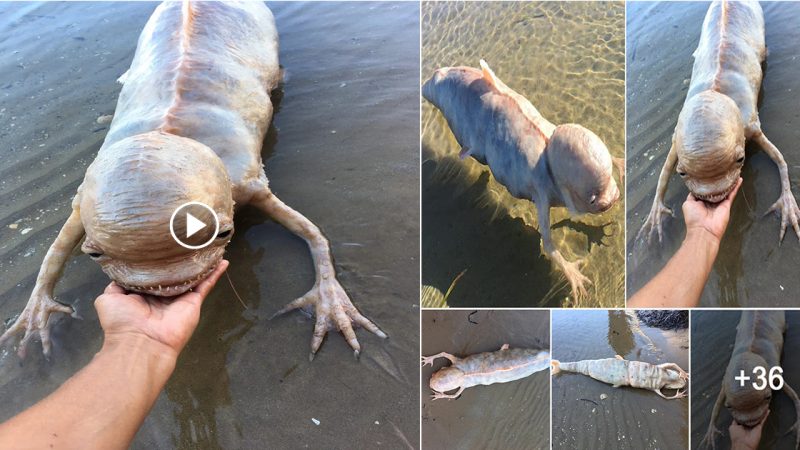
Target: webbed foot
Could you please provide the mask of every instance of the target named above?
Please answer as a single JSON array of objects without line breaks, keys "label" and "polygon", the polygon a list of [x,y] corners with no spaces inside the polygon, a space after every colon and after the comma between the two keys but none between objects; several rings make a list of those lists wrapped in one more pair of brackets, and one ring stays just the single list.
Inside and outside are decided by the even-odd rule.
[{"label": "webbed foot", "polygon": [[359,357],[361,349],[352,325],[359,325],[382,338],[389,337],[371,321],[365,317],[357,310],[340,284],[334,277],[318,283],[306,294],[290,303],[274,314],[272,318],[298,308],[311,309],[312,305],[316,321],[311,344],[311,352],[308,359],[312,360],[319,349],[327,332],[336,329],[342,332],[349,345],[353,348],[355,358]]}]

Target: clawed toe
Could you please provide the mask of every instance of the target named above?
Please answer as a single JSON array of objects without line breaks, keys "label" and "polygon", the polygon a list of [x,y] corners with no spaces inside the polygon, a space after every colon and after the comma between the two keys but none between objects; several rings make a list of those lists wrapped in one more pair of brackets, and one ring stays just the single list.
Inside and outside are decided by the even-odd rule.
[{"label": "clawed toe", "polygon": [[309,355],[309,361],[313,360],[329,330],[338,329],[344,337],[353,350],[355,359],[360,359],[361,347],[358,341],[353,326],[360,326],[382,338],[389,337],[371,321],[361,314],[355,307],[339,283],[335,279],[331,281],[324,281],[313,288],[305,295],[290,303],[275,313],[272,318],[298,308],[313,309],[316,319],[311,344],[311,351]]},{"label": "clawed toe", "polygon": [[800,241],[800,210],[793,195],[790,193],[785,193],[765,212],[764,217],[774,212],[779,214],[781,219],[781,223],[779,235],[779,245],[783,241],[787,229],[791,224],[791,226]]},{"label": "clawed toe", "polygon": [[0,337],[0,346],[11,340],[16,336],[24,332],[23,336],[18,345],[17,352],[20,359],[24,359],[27,354],[27,349],[31,340],[38,335],[42,344],[43,355],[49,357],[51,350],[50,326],[52,325],[52,318],[54,313],[62,313],[70,315],[74,315],[74,309],[68,305],[64,305],[55,301],[47,297],[30,302],[16,320]]}]

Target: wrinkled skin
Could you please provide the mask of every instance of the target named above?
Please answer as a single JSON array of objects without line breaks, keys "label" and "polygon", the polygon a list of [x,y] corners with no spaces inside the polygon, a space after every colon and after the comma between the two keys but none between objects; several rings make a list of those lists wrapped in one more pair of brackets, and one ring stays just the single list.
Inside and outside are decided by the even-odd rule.
[{"label": "wrinkled skin", "polygon": [[745,140],[754,140],[779,167],[782,194],[767,212],[777,212],[781,214],[780,242],[783,238],[787,227],[792,226],[800,240],[800,210],[791,191],[787,165],[780,152],[766,137],[762,131],[757,109],[757,100],[763,75],[761,65],[766,57],[763,14],[759,2],[733,2],[723,1],[711,3],[706,15],[699,43],[694,55],[695,59],[690,87],[673,135],[671,147],[661,172],[651,210],[639,233],[639,237],[650,241],[656,234],[662,242],[662,216],[675,214],[663,203],[667,186],[673,170],[683,179],[687,188],[697,199],[716,204],[725,199],[735,187],[745,160]]},{"label": "wrinkled skin", "polygon": [[[754,368],[762,367],[769,373],[772,367],[779,366],[783,347],[783,338],[786,327],[784,311],[770,310],[743,311],[739,323],[732,353],[721,384],[721,388],[712,412],[707,432],[700,447],[715,448],[717,435],[722,434],[716,423],[723,406],[727,409],[735,422],[745,427],[754,427],[763,421],[769,413],[769,407],[773,392],[768,388],[759,391],[753,387],[753,382],[757,382]],[[796,432],[796,445],[800,448],[800,398],[788,384],[784,384],[782,389],[794,403],[797,416],[795,422],[788,432]],[[753,379],[742,386],[737,378],[742,372]]]},{"label": "wrinkled skin", "polygon": [[[610,384],[615,388],[623,386],[630,386],[636,388],[651,390],[664,399],[676,399],[686,397],[689,374],[676,364],[672,363],[667,363],[656,365],[640,361],[628,361],[619,355],[614,358],[610,358],[594,360],[585,360],[574,362],[561,362],[554,359],[551,363],[553,376],[563,372],[571,372],[583,374],[602,382]],[[672,396],[668,397],[662,393],[660,389],[675,389],[676,393]]]},{"label": "wrinkled skin", "polygon": [[[432,399],[454,399],[461,395],[464,389],[478,385],[486,385],[509,382],[524,378],[547,368],[550,358],[549,352],[541,350],[527,349],[510,349],[508,344],[504,344],[499,351],[474,354],[463,358],[459,358],[448,353],[442,352],[435,355],[421,358],[423,367],[432,363],[438,358],[445,358],[452,362],[451,366],[442,368],[432,375],[429,385],[433,392]],[[459,389],[453,394],[444,393],[455,389]]]},{"label": "wrinkled skin", "polygon": [[[273,113],[270,94],[280,81],[277,32],[272,14],[263,3],[168,2],[157,7],[141,34],[131,68],[119,79],[123,86],[110,130],[73,201],[71,214],[45,257],[30,300],[14,324],[0,338],[1,343],[24,331],[18,353],[23,357],[29,340],[39,335],[46,355],[50,349],[49,331],[53,312],[72,313],[72,308],[54,301],[53,288],[71,251],[83,238],[82,251],[98,262],[109,277],[126,290],[160,296],[176,296],[193,288],[216,268],[233,233],[234,206],[253,205],[308,242],[316,271],[316,283],[308,293],[279,310],[276,315],[298,308],[310,309],[317,315],[310,356],[314,356],[328,330],[340,329],[358,358],[360,346],[352,328],[361,325],[384,339],[387,335],[357,311],[337,280],[328,240],[312,222],[280,201],[269,189],[259,152]],[[191,251],[179,245],[170,237],[169,222],[175,208],[191,200],[209,205],[219,218],[219,232],[209,247]]]},{"label": "wrinkled skin", "polygon": [[504,84],[491,70],[485,62],[481,60],[481,69],[466,67],[439,68],[422,87],[423,96],[441,111],[462,148],[460,157],[470,156],[489,167],[495,179],[506,187],[511,195],[534,202],[537,209],[544,252],[564,273],[575,297],[587,297],[586,285],[591,282],[579,272],[579,262],[568,262],[554,246],[550,234],[550,208],[554,206],[566,206],[572,215],[604,212],[613,206],[620,197],[620,192],[612,174],[613,165],[621,163],[613,160],[606,146],[593,132],[579,125],[567,124],[556,126],[545,119],[528,100]]}]

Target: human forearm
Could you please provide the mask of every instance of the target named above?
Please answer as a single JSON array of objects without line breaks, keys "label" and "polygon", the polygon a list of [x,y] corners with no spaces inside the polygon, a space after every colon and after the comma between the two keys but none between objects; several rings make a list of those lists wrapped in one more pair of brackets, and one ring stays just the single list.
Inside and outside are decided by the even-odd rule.
[{"label": "human forearm", "polygon": [[136,432],[174,369],[177,354],[162,344],[137,334],[108,335],[103,346],[89,364],[48,397],[11,420],[0,426],[0,448],[88,448],[127,448]]},{"label": "human forearm", "polygon": [[706,283],[719,249],[719,239],[715,236],[702,228],[690,228],[680,248],[660,272],[628,301],[628,307],[691,307],[696,306]]}]

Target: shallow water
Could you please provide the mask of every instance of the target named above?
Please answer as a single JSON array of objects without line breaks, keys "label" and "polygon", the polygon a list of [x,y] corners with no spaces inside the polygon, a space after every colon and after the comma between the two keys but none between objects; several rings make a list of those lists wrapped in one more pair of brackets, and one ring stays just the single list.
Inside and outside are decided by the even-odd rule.
[{"label": "shallow water", "polygon": [[[692,338],[692,448],[698,448],[707,430],[714,404],[720,391],[724,375],[732,350],[741,313],[737,311],[693,311],[691,316]],[[770,414],[764,426],[759,449],[795,449],[795,434],[787,432],[796,419],[796,412],[791,400],[783,393],[774,392],[770,406]],[[800,346],[800,311],[786,311],[787,330],[784,337],[784,356],[781,361],[785,383],[796,391],[800,386],[800,362],[788,356],[795,354]],[[730,443],[728,431],[732,419],[730,414],[724,407],[716,423],[724,435],[717,439],[717,448],[729,448]]]},{"label": "shallow water", "polygon": [[[568,260],[586,259],[584,273],[592,282],[589,299],[578,303],[571,297],[567,281],[542,254],[535,207],[531,202],[514,198],[490,176],[488,169],[472,159],[458,160],[459,147],[441,114],[423,99],[422,131],[423,251],[422,281],[430,298],[442,297],[458,274],[466,270],[447,299],[450,306],[622,306],[624,294],[623,200],[604,214],[570,219],[565,208],[553,208],[551,218],[554,244]],[[477,67],[479,59],[485,59],[500,79],[513,89],[526,96],[547,119],[556,124],[578,123],[594,131],[617,158],[624,154],[624,3],[556,2],[424,3],[422,7],[422,83],[439,67],[462,65]]]},{"label": "shallow water", "polygon": [[[616,388],[581,374],[565,373],[552,377],[553,414],[553,448],[608,448],[633,449],[688,448],[688,398],[667,400],[650,391],[628,387]],[[688,371],[689,341],[688,330],[665,331],[645,326],[630,312],[619,310],[554,310],[552,314],[552,359],[568,362],[590,359],[612,358],[618,354],[626,359],[658,364],[672,362]],[[674,395],[674,390],[664,390],[664,395]]]},{"label": "shallow water", "polygon": [[[357,333],[364,349],[359,363],[339,333],[330,334],[313,364],[307,358],[314,322],[297,312],[268,322],[272,313],[313,286],[313,270],[305,243],[252,209],[238,213],[236,235],[228,248],[229,276],[249,308],[240,306],[226,280],[222,280],[205,304],[201,322],[167,387],[133,443],[135,448],[223,448],[298,447],[328,448],[416,446],[419,430],[417,388],[419,258],[418,243],[419,9],[416,4],[271,3],[281,39],[281,61],[287,80],[274,99],[279,109],[263,152],[272,189],[286,202],[316,222],[330,238],[341,281],[356,305],[391,336],[386,342],[361,330]],[[155,3],[28,3],[0,5],[0,186],[0,318],[11,318],[24,308],[44,253],[67,216],[70,200],[105,136],[108,127],[95,122],[99,116],[113,113],[120,87],[114,80],[128,68],[139,34]],[[54,350],[51,362],[43,360],[36,342],[23,366],[5,350],[0,357],[0,422],[47,395],[87,362],[100,347],[102,338],[92,301],[109,280],[86,256],[70,260],[56,293],[60,300],[74,305],[84,321],[63,320],[53,328]]]},{"label": "shallow water", "polygon": [[[687,91],[693,62],[692,53],[696,48],[708,3],[692,2],[672,2],[660,3],[628,2],[627,13],[627,115],[628,194],[627,217],[628,296],[633,294],[660,270],[679,246],[685,234],[681,205],[688,192],[678,175],[672,175],[664,203],[675,211],[676,217],[667,219],[664,229],[664,242],[646,247],[637,243],[636,236],[651,207],[659,173],[669,150],[672,134]],[[800,258],[800,245],[793,233],[788,232],[782,246],[778,245],[780,222],[777,215],[761,217],[779,196],[780,184],[777,167],[755,144],[747,144],[742,186],[732,208],[731,219],[716,262],[701,300],[701,306],[793,306],[797,304],[794,296],[800,289],[800,278],[795,276]],[[768,53],[761,93],[759,114],[764,132],[783,154],[789,167],[789,174],[796,196],[800,172],[800,116],[797,111],[800,91],[797,87],[797,74],[800,70],[800,54],[796,45],[800,37],[797,19],[800,15],[800,3],[763,3]]]},{"label": "shallow water", "polygon": [[[447,448],[470,449],[498,448],[509,449],[549,449],[549,383],[547,369],[517,381],[468,388],[455,400],[432,400],[429,384],[432,373],[451,363],[445,359],[437,359],[433,366],[421,368],[422,442],[423,448]],[[427,356],[443,352],[462,357],[477,353],[499,350],[504,343],[517,348],[549,349],[549,311],[479,311],[457,310],[433,311],[427,310],[422,312],[422,354]]]}]

